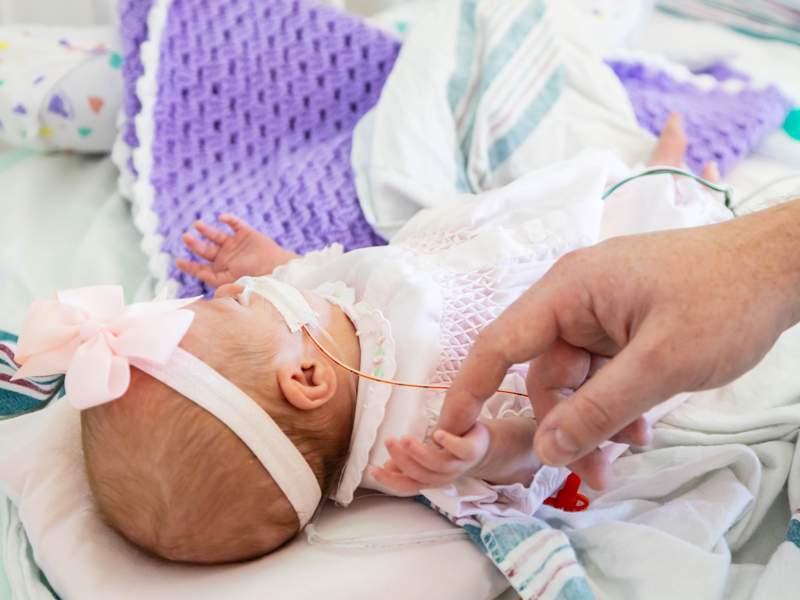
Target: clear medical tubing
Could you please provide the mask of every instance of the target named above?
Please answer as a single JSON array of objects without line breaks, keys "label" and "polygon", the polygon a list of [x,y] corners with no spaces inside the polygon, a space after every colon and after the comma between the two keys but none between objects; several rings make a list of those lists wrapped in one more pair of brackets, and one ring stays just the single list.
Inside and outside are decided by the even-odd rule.
[{"label": "clear medical tubing", "polygon": [[356,538],[326,538],[320,534],[315,525],[316,517],[306,526],[305,531],[308,541],[313,545],[345,550],[362,550],[393,549],[418,545],[424,545],[449,541],[455,541],[469,538],[467,531],[461,528],[429,532],[423,532],[411,534],[397,534]]},{"label": "clear medical tubing", "polygon": [[730,208],[733,193],[731,188],[726,188],[708,181],[685,170],[679,168],[671,167],[655,166],[647,169],[637,174],[624,179],[620,181],[607,190],[601,199],[605,200],[617,189],[626,183],[639,178],[650,175],[667,174],[679,175],[688,177],[716,191],[723,193],[725,198],[725,207]]},{"label": "clear medical tubing", "polygon": [[[756,189],[733,205],[733,190],[728,187],[724,187],[706,180],[682,169],[671,167],[663,167],[656,166],[647,169],[638,174],[632,176],[622,180],[613,186],[604,194],[602,199],[604,200],[619,187],[628,182],[644,176],[660,174],[668,174],[679,175],[689,177],[709,188],[724,194],[725,202],[725,206],[735,213],[754,198],[768,189],[777,184],[796,178],[800,178],[800,173],[796,173],[780,177],[768,182]],[[765,208],[771,204],[766,206],[760,205],[760,208]]]}]

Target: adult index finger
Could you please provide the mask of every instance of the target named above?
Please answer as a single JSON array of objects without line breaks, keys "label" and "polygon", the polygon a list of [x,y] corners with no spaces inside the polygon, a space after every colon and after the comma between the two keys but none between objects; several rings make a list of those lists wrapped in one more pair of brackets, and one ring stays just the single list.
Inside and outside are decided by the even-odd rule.
[{"label": "adult index finger", "polygon": [[479,415],[484,402],[498,390],[509,368],[515,364],[525,362],[539,355],[552,345],[559,332],[553,307],[555,295],[549,293],[546,285],[536,284],[482,331],[459,369],[451,386],[447,392],[439,420],[438,427],[456,435],[462,435],[473,426]]}]

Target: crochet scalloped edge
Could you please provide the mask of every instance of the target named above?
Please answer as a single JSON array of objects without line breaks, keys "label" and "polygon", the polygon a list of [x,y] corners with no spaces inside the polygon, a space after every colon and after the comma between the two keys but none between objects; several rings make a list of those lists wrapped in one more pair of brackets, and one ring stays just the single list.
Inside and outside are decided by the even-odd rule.
[{"label": "crochet scalloped edge", "polygon": [[132,151],[133,161],[137,174],[131,190],[131,199],[133,206],[134,223],[142,234],[141,248],[148,258],[148,267],[155,280],[155,292],[166,287],[168,297],[175,297],[179,288],[179,283],[168,277],[168,270],[172,257],[161,250],[165,238],[158,233],[159,216],[152,210],[156,193],[151,181],[153,162],[152,148],[155,135],[154,112],[158,98],[158,83],[157,78],[160,60],[161,39],[166,25],[172,0],[155,0],[148,14],[147,20],[148,38],[140,46],[140,57],[144,72],[135,83],[136,94],[141,104],[141,111],[133,118],[140,145]]},{"label": "crochet scalloped edge", "polygon": [[135,175],[129,167],[129,161],[133,155],[130,147],[124,140],[124,136],[128,123],[128,119],[123,109],[121,107],[116,119],[117,133],[111,152],[111,161],[117,167],[119,172],[118,181],[118,190],[121,196],[127,200],[131,201],[133,192],[133,186],[135,182]]},{"label": "crochet scalloped edge", "polygon": [[620,48],[613,48],[603,52],[603,59],[607,61],[617,61],[629,63],[639,63],[649,68],[664,72],[680,83],[689,82],[701,91],[708,92],[716,89],[732,95],[738,94],[746,89],[757,91],[773,86],[786,98],[791,97],[779,82],[770,81],[750,72],[746,73],[751,79],[747,82],[735,79],[720,81],[708,74],[695,74],[684,65],[670,59],[666,55],[638,49]]}]

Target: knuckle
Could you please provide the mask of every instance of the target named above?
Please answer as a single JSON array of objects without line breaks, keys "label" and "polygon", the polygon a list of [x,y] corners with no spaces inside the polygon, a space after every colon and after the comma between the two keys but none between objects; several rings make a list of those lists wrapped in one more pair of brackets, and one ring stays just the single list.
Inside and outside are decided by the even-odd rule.
[{"label": "knuckle", "polygon": [[617,420],[612,412],[606,407],[606,403],[591,394],[585,394],[581,397],[581,401],[578,411],[580,414],[580,422],[589,438],[595,440],[604,440],[614,433],[619,427]]},{"label": "knuckle", "polygon": [[563,271],[573,272],[577,270],[583,270],[591,260],[594,254],[593,248],[588,248],[579,248],[571,251],[561,257],[554,266],[555,273],[557,274]]},{"label": "knuckle", "polygon": [[669,354],[669,349],[666,343],[650,343],[639,345],[635,358],[639,368],[649,370],[655,367],[661,367],[666,365],[669,361],[666,360]]}]

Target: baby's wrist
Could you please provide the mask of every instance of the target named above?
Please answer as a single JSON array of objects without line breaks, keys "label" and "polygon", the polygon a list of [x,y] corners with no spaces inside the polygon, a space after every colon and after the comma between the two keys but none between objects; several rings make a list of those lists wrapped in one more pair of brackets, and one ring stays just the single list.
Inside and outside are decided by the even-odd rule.
[{"label": "baby's wrist", "polygon": [[273,258],[272,263],[272,268],[270,272],[279,266],[284,265],[298,257],[299,259],[299,255],[283,248],[279,248],[278,252],[276,254]]}]

